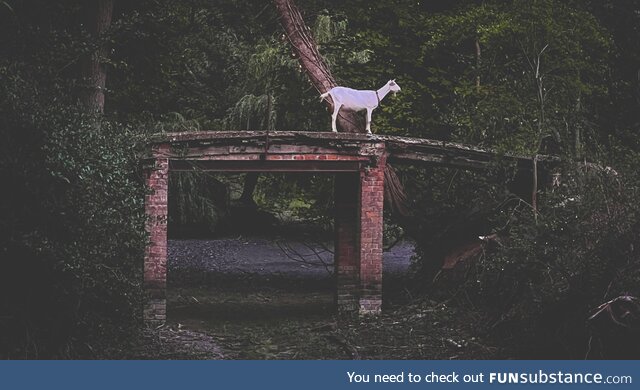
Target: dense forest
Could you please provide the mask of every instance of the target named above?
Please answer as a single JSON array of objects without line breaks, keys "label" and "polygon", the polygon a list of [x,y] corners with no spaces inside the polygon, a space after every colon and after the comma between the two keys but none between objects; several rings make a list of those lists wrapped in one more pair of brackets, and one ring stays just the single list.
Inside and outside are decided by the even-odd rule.
[{"label": "dense forest", "polygon": [[[521,156],[556,155],[562,158],[560,180],[553,186],[538,185],[533,203],[530,188],[518,184],[518,173],[498,160],[488,173],[448,168],[397,167],[407,198],[408,215],[386,214],[388,242],[400,234],[415,241],[416,253],[407,287],[414,305],[444,302],[429,323],[457,323],[488,347],[477,358],[637,358],[640,345],[640,204],[640,6],[639,0],[420,0],[296,0],[305,21],[337,83],[357,89],[377,88],[394,78],[403,91],[375,111],[373,133],[408,136],[464,143]],[[255,0],[5,0],[0,2],[0,289],[0,358],[119,357],[117,350],[142,330],[142,255],[145,247],[144,183],[140,160],[150,133],[207,130],[331,130],[330,115],[303,70],[283,30],[274,3]],[[252,229],[279,213],[331,227],[332,184],[330,176],[210,176],[181,173],[171,177],[169,231],[173,236],[223,234],[225,229],[242,229],[242,217]],[[451,273],[440,270],[444,258],[480,235],[494,238]],[[590,318],[603,303],[603,316]],[[252,205],[253,215],[238,205]],[[410,315],[402,306],[395,315]]]}]

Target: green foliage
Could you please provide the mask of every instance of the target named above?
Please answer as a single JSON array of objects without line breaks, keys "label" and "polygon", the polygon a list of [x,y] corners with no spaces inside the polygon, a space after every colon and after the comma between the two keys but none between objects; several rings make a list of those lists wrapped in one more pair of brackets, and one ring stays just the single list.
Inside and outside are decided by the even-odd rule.
[{"label": "green foliage", "polygon": [[[144,141],[144,135],[123,124],[84,114],[76,104],[74,97],[81,82],[70,76],[73,65],[89,44],[78,28],[63,28],[65,23],[76,16],[79,8],[47,3],[25,6],[24,2],[15,2],[15,14],[5,23],[0,23],[4,43],[0,57],[0,131],[3,141],[0,145],[0,179],[3,184],[0,226],[0,355],[13,358],[90,357],[103,352],[104,346],[134,334],[140,323],[142,304],[142,257],[146,238],[143,202],[145,189],[142,183],[137,145]],[[44,20],[49,28],[41,27]]]},{"label": "green foliage", "polygon": [[307,86],[307,82],[304,75],[299,67],[297,60],[292,55],[288,42],[272,37],[266,37],[259,40],[248,55],[245,79],[240,88],[246,93],[239,97],[227,111],[225,119],[225,128],[231,130],[247,129],[278,130],[294,129],[299,130],[317,130],[316,122],[319,105],[317,98]]},{"label": "green foliage", "polygon": [[75,107],[49,99],[62,91],[56,87],[36,82],[18,67],[0,69],[0,82],[4,87],[0,93],[0,112],[2,137],[0,178],[4,184],[0,233],[0,285],[2,289],[0,307],[2,313],[0,347],[5,357],[45,358],[50,357],[91,356],[91,345],[105,340],[126,337],[138,323],[141,312],[141,261],[145,242],[143,201],[144,190],[138,171],[138,160],[135,146],[141,136],[124,126],[84,115]]},{"label": "green foliage", "polygon": [[263,95],[257,96],[249,94],[242,97],[230,110],[226,121],[228,129],[233,130],[243,129],[246,130],[254,129],[267,130],[275,130],[276,118],[277,113],[275,109],[276,102],[272,95]]},{"label": "green foliage", "polygon": [[333,179],[328,175],[286,174],[284,175],[261,175],[255,197],[257,204],[264,209],[274,213],[281,221],[290,222],[301,222],[313,223],[324,228],[330,228],[332,224],[332,205]]},{"label": "green foliage", "polygon": [[169,180],[169,206],[170,212],[168,224],[169,236],[174,237],[185,236],[189,237],[205,235],[210,235],[216,231],[216,227],[227,213],[230,204],[229,193],[227,185],[216,177],[202,172],[175,172],[170,175]]},{"label": "green foliage", "polygon": [[[445,4],[406,4],[398,2],[354,2],[347,5],[334,4],[333,10],[348,15],[349,28],[358,38],[358,45],[372,51],[372,60],[363,66],[341,65],[335,73],[350,86],[369,88],[379,80],[396,77],[403,89],[396,99],[376,110],[374,125],[378,132],[403,134],[483,145],[502,152],[533,156],[537,153],[561,154],[566,162],[582,159],[627,169],[615,187],[605,175],[598,187],[596,178],[568,165],[563,171],[567,183],[563,190],[538,200],[541,214],[536,225],[528,196],[532,190],[516,191],[523,200],[506,190],[514,186],[515,172],[499,165],[491,172],[476,173],[445,169],[407,169],[402,174],[415,217],[402,222],[406,233],[417,239],[417,284],[425,292],[440,269],[442,258],[480,236],[496,232],[510,236],[497,254],[485,254],[478,266],[479,277],[468,287],[485,299],[483,309],[493,315],[497,338],[508,336],[508,340],[541,353],[546,346],[539,337],[564,326],[581,336],[563,345],[553,338],[567,356],[583,357],[586,312],[604,299],[607,285],[619,272],[627,282],[613,283],[607,297],[621,293],[639,279],[637,273],[620,271],[637,263],[637,253],[620,253],[620,248],[628,248],[635,228],[628,221],[635,213],[631,194],[637,193],[636,175],[632,168],[638,137],[638,120],[619,114],[638,105],[629,101],[610,111],[612,99],[619,101],[620,88],[629,88],[630,73],[621,78],[619,72],[628,67],[614,58],[629,51],[618,52],[620,45],[635,47],[611,18],[616,15],[626,22],[626,32],[638,38],[633,22],[632,4],[589,5],[583,2],[538,1],[482,2],[461,1]],[[544,328],[540,319],[562,305],[573,304],[578,308],[572,320],[557,314],[557,327]],[[614,203],[621,212],[612,214],[606,229],[592,218]],[[561,271],[593,282],[576,284],[568,292]],[[540,262],[551,263],[553,258],[552,275],[545,279]],[[592,240],[599,232],[598,246],[585,251],[585,239]],[[556,206],[580,193],[581,203]],[[572,227],[575,216],[586,218],[588,222]],[[618,195],[604,191],[622,186],[625,190]],[[630,99],[632,87],[622,94]]]},{"label": "green foliage", "polygon": [[109,73],[110,94],[107,108],[123,121],[138,122],[143,125],[160,120],[169,112],[178,112],[188,120],[196,120],[203,129],[220,128],[222,118],[234,97],[244,93],[236,88],[244,75],[249,46],[230,25],[234,10],[246,13],[248,20],[250,13],[243,7],[249,2],[207,2],[199,0],[172,1],[146,1],[121,4],[124,8],[111,30],[113,41],[113,67]]},{"label": "green foliage", "polygon": [[[638,62],[640,37],[637,1],[467,1],[441,2],[301,0],[298,4],[339,84],[361,89],[376,88],[395,77],[403,92],[383,102],[374,115],[373,132],[465,142],[529,156],[550,152],[562,155],[567,163],[563,173],[564,187],[540,196],[537,224],[528,202],[506,191],[516,172],[499,164],[488,173],[409,168],[401,172],[415,216],[410,220],[393,221],[418,242],[419,285],[428,285],[447,251],[481,234],[499,231],[509,236],[500,247],[482,256],[467,292],[476,292],[474,303],[492,318],[496,334],[509,341],[523,338],[524,333],[567,335],[559,327],[545,328],[546,318],[571,306],[573,329],[584,329],[584,314],[598,302],[623,292],[638,293],[636,238],[637,152],[640,148]],[[4,290],[0,302],[0,349],[12,356],[85,356],[81,346],[124,334],[139,316],[141,251],[144,245],[143,191],[135,146],[147,131],[159,132],[230,129],[329,130],[330,118],[282,35],[273,6],[257,0],[153,0],[118,2],[110,34],[94,40],[80,23],[85,2],[0,1],[0,152],[3,193],[8,200],[0,205],[0,284]],[[241,178],[187,173],[170,177],[170,229],[193,226],[212,232],[226,215],[228,204],[239,195]],[[285,218],[329,222],[333,182],[325,176],[261,176],[256,192],[257,204]],[[76,98],[85,86],[78,72],[83,58],[104,41],[109,45],[105,118],[87,117],[76,107]],[[576,169],[571,160],[590,161],[614,167],[620,176]],[[580,357],[579,341],[565,347],[568,356]],[[390,229],[386,237],[391,243],[397,234]],[[542,345],[536,337],[528,339],[529,345]]]},{"label": "green foliage", "polygon": [[634,199],[638,196],[637,187],[609,171],[584,166],[577,169],[566,166],[563,186],[544,196],[536,222],[529,207],[513,207],[498,216],[499,222],[508,224],[508,235],[496,249],[487,253],[477,264],[474,276],[469,285],[483,303],[483,307],[492,315],[494,328],[519,341],[511,352],[523,356],[546,358],[553,357],[581,358],[585,356],[590,335],[586,329],[588,314],[602,303],[622,294],[639,295],[637,280],[640,276],[637,248],[638,242],[637,205]]},{"label": "green foliage", "polygon": [[[438,22],[436,31],[442,31],[431,44],[435,47],[466,44],[470,48],[475,38],[482,51],[481,63],[472,51],[458,58],[458,65],[463,69],[462,78],[456,79],[454,109],[445,119],[457,129],[457,138],[464,141],[502,147],[515,152],[536,153],[543,137],[551,136],[567,155],[582,155],[584,141],[591,141],[589,147],[595,146],[595,129],[589,125],[593,119],[590,114],[607,92],[608,67],[611,43],[608,36],[589,13],[561,2],[542,1],[538,2],[514,2],[512,6],[498,9],[494,6],[471,7],[463,12]],[[445,35],[449,43],[439,42]],[[466,26],[466,31],[455,26]],[[475,75],[481,81],[477,86]]]},{"label": "green foliage", "polygon": [[330,42],[337,37],[345,35],[347,28],[347,21],[345,17],[340,18],[332,17],[325,9],[325,12],[318,15],[316,18],[313,28],[313,35],[317,43],[320,45]]}]

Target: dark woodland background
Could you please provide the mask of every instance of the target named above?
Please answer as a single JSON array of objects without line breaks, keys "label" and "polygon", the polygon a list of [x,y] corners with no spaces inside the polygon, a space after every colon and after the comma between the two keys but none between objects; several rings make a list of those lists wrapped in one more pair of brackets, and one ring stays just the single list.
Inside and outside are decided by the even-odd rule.
[{"label": "dark woodland background", "polygon": [[[378,88],[394,77],[403,91],[374,113],[374,132],[467,143],[519,155],[556,154],[563,158],[561,186],[539,190],[536,214],[514,171],[497,161],[490,173],[403,167],[399,173],[410,201],[410,217],[388,216],[389,236],[400,230],[418,246],[411,281],[407,286],[413,296],[445,301],[478,319],[474,326],[498,348],[510,348],[510,357],[584,358],[619,358],[640,356],[637,299],[640,293],[640,193],[640,2],[636,0],[519,0],[503,1],[297,0],[297,4],[339,84],[361,89]],[[22,358],[118,357],[105,353],[136,335],[141,327],[143,250],[145,242],[143,198],[145,193],[139,161],[147,135],[167,131],[262,129],[329,131],[329,115],[297,63],[272,3],[255,0],[194,0],[84,1],[6,0],[0,4],[0,357]],[[182,174],[171,177],[170,233],[173,237],[223,235],[244,179]],[[330,226],[332,178],[298,176],[260,176],[250,198],[262,211],[295,213],[299,218]],[[446,254],[482,234],[500,237],[458,273],[443,279],[439,269]],[[620,296],[628,296],[621,306],[610,305],[604,319],[587,320],[598,306]],[[113,10],[99,8],[112,2]]]}]

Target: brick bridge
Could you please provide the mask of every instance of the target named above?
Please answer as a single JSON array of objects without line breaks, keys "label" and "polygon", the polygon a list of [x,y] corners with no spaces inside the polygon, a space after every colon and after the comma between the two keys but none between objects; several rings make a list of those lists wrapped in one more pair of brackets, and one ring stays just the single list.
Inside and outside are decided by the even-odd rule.
[{"label": "brick bridge", "polygon": [[[145,200],[146,212],[149,218],[147,224],[150,240],[145,252],[144,265],[144,284],[149,297],[143,314],[147,323],[162,322],[166,319],[167,226],[168,176],[170,171],[265,172],[320,172],[334,175],[335,231],[335,249],[336,299],[338,310],[365,313],[379,313],[382,305],[382,275],[384,170],[387,162],[411,164],[431,164],[469,169],[483,169],[496,160],[496,153],[471,146],[432,140],[390,136],[370,136],[363,134],[305,132],[268,132],[260,131],[224,132],[208,131],[158,134],[152,138],[145,166],[147,185],[151,189]],[[530,170],[533,165],[531,158],[501,156]]]}]

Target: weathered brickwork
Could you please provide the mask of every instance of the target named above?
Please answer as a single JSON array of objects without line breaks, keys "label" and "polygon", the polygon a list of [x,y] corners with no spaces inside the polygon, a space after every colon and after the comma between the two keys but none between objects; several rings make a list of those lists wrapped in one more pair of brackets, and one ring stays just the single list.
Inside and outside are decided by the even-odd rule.
[{"label": "weathered brickwork", "polygon": [[384,172],[386,161],[384,154],[384,145],[377,145],[367,151],[374,154],[374,163],[366,166],[357,174],[337,174],[335,178],[334,192],[336,213],[335,220],[336,237],[335,242],[335,267],[337,279],[337,305],[340,312],[358,312],[362,314],[380,313],[382,300],[382,259],[384,180]]},{"label": "weathered brickwork", "polygon": [[[153,163],[145,172],[149,193],[145,199],[149,240],[144,259],[144,283],[148,296],[144,311],[145,321],[151,325],[163,323],[166,319],[168,177],[170,163],[172,169],[193,169],[191,164],[209,162],[222,165],[231,171],[242,171],[248,167],[247,162],[256,161],[249,168],[254,171],[283,172],[291,168],[297,171],[335,173],[335,248],[336,302],[339,311],[365,314],[380,313],[382,300],[382,253],[384,174],[386,159],[385,143],[362,137],[356,142],[336,140],[336,145],[315,146],[301,145],[277,145],[270,148],[271,153],[265,154],[262,146],[228,145],[197,145],[179,149],[170,149],[169,143],[155,143],[152,151]],[[202,165],[204,170],[220,170],[220,166]],[[236,161],[237,165],[225,163]]]},{"label": "weathered brickwork", "polygon": [[270,154],[266,156],[266,160],[303,160],[307,161],[311,160],[324,161],[322,160],[339,161],[358,161],[363,159],[359,156],[355,156],[332,154]]},{"label": "weathered brickwork", "polygon": [[360,284],[359,313],[364,314],[374,314],[380,312],[382,304],[382,267],[383,233],[384,180],[384,172],[386,161],[385,155],[381,155],[377,160],[377,164],[366,168],[360,172],[360,232]]},{"label": "weathered brickwork", "polygon": [[[158,323],[166,321],[166,274],[167,252],[167,217],[168,176],[169,162],[167,158],[156,158],[153,166],[147,169],[146,176],[149,192],[145,198],[145,207],[147,218],[146,228],[149,235],[149,243],[145,251],[144,268],[144,284],[148,295],[148,299],[144,309],[144,318],[147,323]],[[160,146],[157,151],[160,156],[168,147]]]}]

